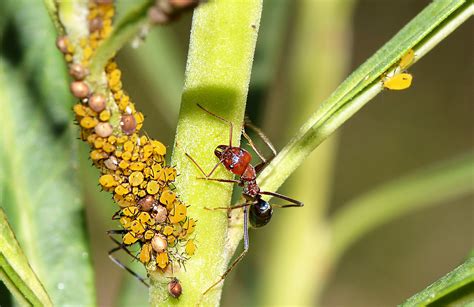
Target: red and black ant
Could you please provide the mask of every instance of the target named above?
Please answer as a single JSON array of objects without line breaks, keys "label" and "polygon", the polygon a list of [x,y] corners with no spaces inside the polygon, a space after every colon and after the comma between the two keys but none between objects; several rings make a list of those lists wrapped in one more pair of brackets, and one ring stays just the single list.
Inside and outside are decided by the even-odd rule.
[{"label": "red and black ant", "polygon": [[[232,146],[232,140],[233,124],[229,121],[211,112],[198,104],[196,105],[202,110],[228,124],[230,128],[229,145],[218,145],[214,152],[219,160],[207,175],[197,162],[187,153],[184,154],[192,161],[204,176],[204,178],[198,178],[221,182],[235,183],[244,188],[242,194],[246,201],[244,204],[227,207],[220,207],[209,209],[213,210],[226,209],[231,210],[239,208],[243,208],[244,212],[244,249],[224,273],[221,278],[209,287],[202,295],[205,295],[225,278],[242,259],[249,249],[248,220],[251,226],[255,228],[262,227],[270,222],[273,212],[273,207],[283,208],[290,207],[302,207],[303,203],[299,201],[278,193],[261,190],[256,181],[257,174],[268,164],[271,159],[266,160],[246,133],[242,128],[242,134],[246,139],[251,147],[263,162],[253,167],[250,162],[252,158],[251,154],[243,148]],[[239,180],[209,178],[221,163],[227,170],[240,177]],[[272,159],[276,155],[276,151],[263,133],[256,127],[249,123],[245,125],[256,132],[273,153]],[[285,205],[280,205],[270,204],[262,198],[262,194],[276,197],[292,203]]]}]

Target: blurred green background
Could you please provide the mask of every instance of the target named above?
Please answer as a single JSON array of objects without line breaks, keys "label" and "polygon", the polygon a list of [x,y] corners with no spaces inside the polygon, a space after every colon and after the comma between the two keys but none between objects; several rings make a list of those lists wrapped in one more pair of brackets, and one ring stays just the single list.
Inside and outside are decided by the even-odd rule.
[{"label": "blurred green background", "polygon": [[[273,222],[265,228],[250,231],[250,252],[226,280],[222,304],[228,306],[268,304],[272,301],[262,298],[262,293],[272,295],[272,289],[263,289],[278,264],[270,260],[277,253],[296,262],[309,260],[316,246],[287,247],[284,235],[305,236],[299,215],[314,214],[315,224],[327,215],[331,215],[350,200],[374,187],[423,167],[472,151],[474,143],[473,110],[473,66],[472,21],[471,19],[409,70],[414,76],[413,85],[405,92],[384,91],[352,118],[305,163],[280,191],[304,202],[305,208],[276,210]],[[367,59],[431,1],[413,0],[392,1],[386,0],[337,1],[311,0],[307,1],[265,0],[248,102],[248,115],[263,130],[280,150],[304,121],[347,75]],[[451,270],[463,261],[474,246],[474,199],[472,195],[421,210],[380,227],[349,248],[335,268],[331,270],[320,298],[321,306],[385,306],[398,304]],[[137,50],[127,46],[119,55],[118,61],[123,73],[124,87],[146,117],[145,129],[149,135],[163,141],[170,151],[178,116],[179,104],[183,82],[191,18],[188,14],[172,25],[153,30]],[[87,210],[87,223],[92,247],[99,306],[114,305],[126,286],[135,289],[132,296],[123,299],[131,303],[143,302],[147,290],[107,259],[107,251],[114,246],[104,232],[117,226],[110,218],[116,208],[107,193],[99,193],[97,185],[98,173],[88,165],[86,144],[80,144],[82,191]],[[299,286],[298,282],[306,282],[311,276],[294,277],[289,267],[290,275],[277,277],[282,287]]]}]

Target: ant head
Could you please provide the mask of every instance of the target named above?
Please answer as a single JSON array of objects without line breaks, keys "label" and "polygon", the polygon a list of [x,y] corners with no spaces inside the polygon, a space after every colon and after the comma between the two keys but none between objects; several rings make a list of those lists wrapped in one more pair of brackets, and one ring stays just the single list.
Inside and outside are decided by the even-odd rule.
[{"label": "ant head", "polygon": [[258,197],[255,201],[255,203],[250,206],[249,213],[249,220],[252,227],[256,228],[264,226],[270,222],[273,212],[273,210],[270,204],[266,201]]},{"label": "ant head", "polygon": [[221,159],[223,155],[229,148],[229,146],[227,145],[218,145],[215,150],[214,153],[219,159]]}]

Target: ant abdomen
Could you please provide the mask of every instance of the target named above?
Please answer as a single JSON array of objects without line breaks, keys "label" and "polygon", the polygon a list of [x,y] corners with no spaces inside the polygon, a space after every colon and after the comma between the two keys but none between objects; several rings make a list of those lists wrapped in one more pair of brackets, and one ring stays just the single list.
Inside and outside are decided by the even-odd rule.
[{"label": "ant abdomen", "polygon": [[264,226],[270,221],[273,213],[273,210],[270,204],[266,201],[260,198],[258,200],[257,198],[257,203],[251,205],[249,209],[249,220],[252,227],[257,228]]}]

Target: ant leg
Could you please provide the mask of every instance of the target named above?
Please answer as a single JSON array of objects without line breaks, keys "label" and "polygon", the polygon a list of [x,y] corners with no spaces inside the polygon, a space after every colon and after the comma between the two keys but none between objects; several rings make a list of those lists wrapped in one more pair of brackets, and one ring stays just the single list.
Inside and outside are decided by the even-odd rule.
[{"label": "ant leg", "polygon": [[228,124],[229,124],[230,128],[229,145],[229,147],[232,147],[232,140],[233,130],[233,126],[232,122],[221,117],[204,108],[204,107],[199,104],[197,104],[198,107],[202,109],[202,110],[215,117]]},{"label": "ant leg", "polygon": [[219,210],[232,210],[240,208],[245,208],[252,205],[252,203],[247,203],[239,205],[238,205],[226,207],[219,207],[211,208],[205,207],[203,208],[210,211]]},{"label": "ant leg", "polygon": [[266,191],[260,191],[260,194],[273,196],[290,202],[293,204],[285,205],[273,205],[271,206],[281,207],[279,208],[292,207],[301,207],[305,205],[303,203],[299,201],[286,196],[278,193]]},{"label": "ant leg", "polygon": [[121,249],[123,249],[123,247],[121,246],[117,246],[119,247],[114,248],[108,252],[108,255],[109,257],[116,265],[125,270],[132,275],[141,282],[147,287],[149,287],[149,285],[145,280],[145,279],[132,270],[122,263],[122,262],[112,255],[112,254]]},{"label": "ant leg", "polygon": [[112,249],[108,252],[108,255],[112,262],[114,262],[116,265],[125,270],[132,275],[146,286],[149,287],[149,285],[145,280],[145,279],[129,268],[114,256],[112,254],[120,250],[124,250],[127,254],[136,260],[138,260],[135,255],[134,255],[121,243],[111,236],[114,234],[122,234],[126,231],[124,230],[110,230],[106,232],[109,237],[112,241],[118,245],[118,246]]},{"label": "ant leg", "polygon": [[217,168],[222,162],[224,160],[221,160],[217,163],[216,164],[209,173],[210,174],[206,174],[202,168],[197,162],[194,158],[192,158],[189,154],[185,152],[185,154],[195,165],[205,177],[205,179],[209,179],[209,178],[214,172]]},{"label": "ant leg", "polygon": [[242,181],[231,179],[225,179],[213,178],[209,178],[200,177],[196,178],[199,179],[211,181],[224,182],[229,183],[240,184],[241,182]]},{"label": "ant leg", "polygon": [[220,278],[220,279],[210,286],[202,295],[203,297],[211,290],[226,278],[226,277],[244,257],[248,251],[249,247],[248,225],[248,209],[246,205],[244,208],[244,224],[243,222],[244,230],[244,249],[241,254],[237,257],[224,273]]},{"label": "ant leg", "polygon": [[245,120],[245,127],[247,127],[253,130],[267,146],[271,151],[272,153],[271,157],[267,159],[263,157],[263,156],[256,147],[255,145],[243,128],[242,133],[242,134],[246,139],[251,147],[259,157],[262,161],[261,163],[255,166],[255,169],[258,174],[276,155],[276,151],[274,147],[270,141],[266,136],[261,129],[257,127],[252,123],[248,117],[246,117]]}]

